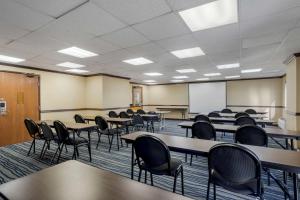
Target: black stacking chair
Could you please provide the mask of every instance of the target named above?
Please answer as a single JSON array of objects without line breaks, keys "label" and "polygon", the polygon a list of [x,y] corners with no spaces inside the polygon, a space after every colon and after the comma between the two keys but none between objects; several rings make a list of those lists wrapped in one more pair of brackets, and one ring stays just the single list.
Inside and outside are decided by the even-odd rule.
[{"label": "black stacking chair", "polygon": [[253,152],[246,148],[242,146],[235,144],[226,144],[218,144],[212,147],[209,152],[208,159],[209,176],[207,192],[207,200],[209,199],[210,189],[210,184],[213,184],[214,198],[216,200],[216,186],[220,186],[227,190],[238,193],[248,195],[252,195],[263,199],[263,185],[261,179],[261,164],[259,159]]},{"label": "black stacking chair", "polygon": [[235,114],[235,118],[238,118],[244,116],[250,117],[250,115],[248,113],[244,112],[237,112],[239,113]]},{"label": "black stacking chair", "polygon": [[123,111],[121,113],[120,111],[119,117],[122,118],[130,118],[130,116],[126,113],[128,112]]},{"label": "black stacking chair", "polygon": [[[58,138],[56,134],[55,136],[50,126],[45,122],[41,122],[41,124],[39,124],[39,126],[43,135],[45,141],[44,143],[40,157],[43,158],[48,148],[49,149],[50,149],[50,145],[51,141],[53,141],[57,143],[58,144],[59,144],[58,141],[59,143]],[[53,156],[52,161],[54,158]]]},{"label": "black stacking chair", "polygon": [[69,136],[69,132],[65,125],[60,121],[56,120],[55,122],[54,120],[54,127],[56,131],[58,139],[59,146],[58,150],[59,150],[58,158],[57,159],[57,163],[58,163],[60,158],[63,147],[67,145],[72,145],[74,148],[72,159],[77,157],[79,154],[78,147],[85,146],[87,146],[89,154],[89,158],[91,162],[91,151],[89,142],[87,139],[80,137],[79,136],[74,138]]},{"label": "black stacking chair", "polygon": [[257,114],[257,112],[253,109],[248,109],[244,111],[247,113],[250,114]]},{"label": "black stacking chair", "polygon": [[75,114],[74,117],[76,123],[86,123],[86,122],[83,117],[79,114]]},{"label": "black stacking chair", "polygon": [[208,115],[208,117],[220,118],[221,116],[219,113],[215,112],[210,112]]},{"label": "black stacking chair", "polygon": [[152,117],[150,121],[151,121],[151,127],[154,133],[154,123],[156,122],[160,122],[160,118],[156,112],[154,111],[150,111],[146,114],[155,115],[157,116],[153,117]]},{"label": "black stacking chair", "polygon": [[142,135],[137,137],[133,144],[134,149],[136,154],[137,163],[139,167],[140,171],[139,172],[139,176],[138,180],[141,181],[141,174],[144,169],[145,173],[145,183],[147,183],[147,172],[151,173],[150,174],[151,180],[151,185],[153,185],[153,174],[158,175],[165,175],[174,177],[173,192],[176,192],[176,187],[177,177],[181,174],[182,195],[184,195],[183,167],[182,160],[171,158],[170,152],[168,148],[165,143],[158,138],[151,135]]},{"label": "black stacking chair", "polygon": [[137,112],[137,114],[146,114],[146,112],[144,110],[140,109],[138,109]]},{"label": "black stacking chair", "polygon": [[[235,136],[235,142],[237,143],[249,145],[259,146],[263,146],[267,147],[268,145],[268,137],[264,129],[258,126],[254,125],[243,125],[237,129]],[[270,171],[266,168],[264,168],[268,175],[268,185],[270,185]]]},{"label": "black stacking chair", "polygon": [[222,110],[221,113],[232,113],[232,110],[227,108],[226,108]]},{"label": "black stacking chair", "polygon": [[117,135],[117,145],[119,150],[119,146],[120,132],[117,131],[117,129],[113,129],[109,128],[107,121],[102,117],[100,116],[96,116],[95,118],[95,122],[98,126],[97,130],[100,135],[97,144],[96,149],[98,149],[99,144],[101,141],[101,136],[103,135],[107,135],[109,143],[109,152],[111,151],[111,147],[113,142],[114,136],[115,135]]},{"label": "black stacking chair", "polygon": [[235,122],[235,125],[240,125],[238,126],[247,125],[256,125],[256,121],[252,118],[247,116],[242,116],[238,118],[237,118]]},{"label": "black stacking chair", "polygon": [[138,114],[134,114],[132,118],[133,121],[132,122],[134,130],[140,130],[145,128],[145,126],[143,118]]},{"label": "black stacking chair", "polygon": [[[192,126],[192,138],[202,139],[207,140],[216,140],[216,133],[215,129],[212,124],[206,121],[196,121]],[[191,166],[192,164],[193,155],[191,153],[190,164]]]},{"label": "black stacking chair", "polygon": [[131,109],[127,109],[126,113],[127,111],[127,114],[132,115],[134,114],[134,111]]},{"label": "black stacking chair", "polygon": [[117,113],[114,111],[110,111],[108,114],[110,118],[118,118],[119,117]]},{"label": "black stacking chair", "polygon": [[205,115],[199,114],[200,115],[196,115],[194,119],[194,122],[201,121],[203,121],[210,122],[210,121],[209,117]]},{"label": "black stacking chair", "polygon": [[38,126],[32,119],[28,118],[27,117],[24,121],[26,128],[30,136],[33,140],[31,144],[30,148],[27,154],[27,156],[29,156],[32,148],[33,146],[33,151],[35,154],[35,148],[36,140],[44,140],[44,138],[40,131],[39,127]]}]

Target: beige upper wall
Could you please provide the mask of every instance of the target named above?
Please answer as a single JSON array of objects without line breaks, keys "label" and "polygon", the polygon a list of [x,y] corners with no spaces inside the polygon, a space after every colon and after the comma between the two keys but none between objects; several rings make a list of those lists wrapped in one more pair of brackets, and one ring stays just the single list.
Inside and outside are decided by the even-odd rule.
[{"label": "beige upper wall", "polygon": [[130,85],[129,80],[126,79],[103,76],[103,108],[125,107],[128,107],[131,102],[130,97],[131,86]]},{"label": "beige upper wall", "polygon": [[86,108],[102,108],[103,104],[103,77],[101,76],[91,76],[93,77],[87,77],[86,80],[85,99],[86,103]]},{"label": "beige upper wall", "polygon": [[172,84],[170,85],[160,85],[148,86],[148,104],[161,105],[188,105],[188,84]]}]

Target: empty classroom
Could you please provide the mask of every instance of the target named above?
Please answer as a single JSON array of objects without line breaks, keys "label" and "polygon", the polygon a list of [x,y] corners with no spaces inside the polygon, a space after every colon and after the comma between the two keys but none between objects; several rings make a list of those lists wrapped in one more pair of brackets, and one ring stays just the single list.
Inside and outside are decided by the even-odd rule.
[{"label": "empty classroom", "polygon": [[250,200],[254,199],[279,200],[298,200],[300,189],[300,72],[300,0],[63,0],[40,1],[36,0],[0,0],[0,200],[159,200],[183,200],[187,199],[208,200]]}]

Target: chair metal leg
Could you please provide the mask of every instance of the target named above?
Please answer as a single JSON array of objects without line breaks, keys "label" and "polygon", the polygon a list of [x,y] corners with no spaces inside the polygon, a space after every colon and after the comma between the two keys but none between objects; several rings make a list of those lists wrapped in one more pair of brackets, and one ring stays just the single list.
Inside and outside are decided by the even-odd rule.
[{"label": "chair metal leg", "polygon": [[210,179],[208,180],[207,193],[206,200],[209,200],[210,192]]},{"label": "chair metal leg", "polygon": [[56,155],[57,155],[58,151],[60,151],[60,144],[58,144],[58,148],[56,149],[55,153],[52,158],[50,163],[52,166],[52,164],[54,160]]},{"label": "chair metal leg", "polygon": [[150,173],[151,182],[151,186],[153,186],[153,175],[154,174]]},{"label": "chair metal leg", "polygon": [[40,157],[41,159],[45,148],[45,146],[47,142],[45,139],[40,155]]},{"label": "chair metal leg", "polygon": [[190,162],[190,167],[192,164],[193,155],[191,153]]},{"label": "chair metal leg", "polygon": [[27,154],[27,156],[29,156],[32,148],[34,144],[35,139],[34,138],[31,144],[30,148]]},{"label": "chair metal leg", "polygon": [[138,182],[140,182],[141,178],[142,170],[140,169],[139,171]]},{"label": "chair metal leg", "polygon": [[59,154],[57,159],[57,163],[59,163],[59,161],[63,148],[63,146],[66,144],[62,144],[62,146],[59,150]]},{"label": "chair metal leg", "polygon": [[33,145],[33,152],[35,153],[36,152],[35,149],[36,140],[34,138]]},{"label": "chair metal leg", "polygon": [[90,163],[92,161],[91,150],[91,148],[90,143],[86,146],[88,147],[89,157]]},{"label": "chair metal leg", "polygon": [[147,184],[147,170],[145,170],[145,178],[144,183]]},{"label": "chair metal leg", "polygon": [[182,195],[184,195],[184,178],[183,171],[183,167],[181,167],[181,183],[182,191]]},{"label": "chair metal leg", "polygon": [[216,186],[217,185],[213,184],[214,196],[214,200],[216,200]]},{"label": "chair metal leg", "polygon": [[173,193],[175,193],[176,189],[177,177],[177,173],[175,173],[174,178],[173,189]]},{"label": "chair metal leg", "polygon": [[119,133],[117,133],[117,142],[118,152],[119,150]]},{"label": "chair metal leg", "polygon": [[67,145],[65,145],[65,150],[67,154],[68,152]]},{"label": "chair metal leg", "polygon": [[110,153],[111,149],[113,141],[114,136],[113,134],[110,142],[109,151]]},{"label": "chair metal leg", "polygon": [[[97,150],[100,142],[101,144],[101,135],[103,135],[98,132],[98,139],[96,148]],[[109,137],[109,136],[108,135],[108,137]]]}]

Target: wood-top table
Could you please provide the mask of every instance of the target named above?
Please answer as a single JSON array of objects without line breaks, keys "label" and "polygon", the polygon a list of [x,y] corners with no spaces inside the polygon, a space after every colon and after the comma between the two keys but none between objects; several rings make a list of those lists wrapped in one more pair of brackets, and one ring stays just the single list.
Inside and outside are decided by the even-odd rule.
[{"label": "wood-top table", "polygon": [[[257,111],[256,110],[256,114],[262,114],[263,115],[269,113],[267,112],[259,111],[261,112]],[[245,110],[243,111],[232,111],[232,113],[236,113],[234,114],[241,112],[245,112]],[[213,112],[221,113],[221,111],[215,111]]]},{"label": "wood-top table", "polygon": [[[294,200],[298,199],[298,186],[297,173],[300,173],[300,152],[294,151],[271,148],[254,146],[246,145],[241,145],[246,147],[255,153],[261,161],[263,166],[269,168],[281,170],[287,172],[293,173],[294,195]],[[207,157],[209,151],[211,147],[222,142],[218,141],[204,140],[177,136],[158,134],[151,133],[145,132],[137,132],[122,136],[122,137],[127,143],[133,143],[138,136],[143,135],[152,135],[162,140],[169,148],[172,151],[183,153],[193,154],[202,156]],[[133,179],[133,169],[135,164],[134,159],[134,150],[132,146],[131,174],[131,178]]]},{"label": "wood-top table", "polygon": [[77,161],[68,161],[52,167],[51,167],[21,178],[11,181],[0,186],[0,192],[4,194],[9,200],[115,200],[119,199],[126,200],[133,200],[137,199],[146,200],[156,200],[160,199],[169,200],[189,200],[189,198],[154,187],[134,181],[111,172],[102,170],[82,163]]},{"label": "wood-top table", "polygon": [[157,107],[156,110],[167,111],[177,111],[181,112],[182,116],[182,119],[185,119],[185,115],[188,109],[187,107]]}]

